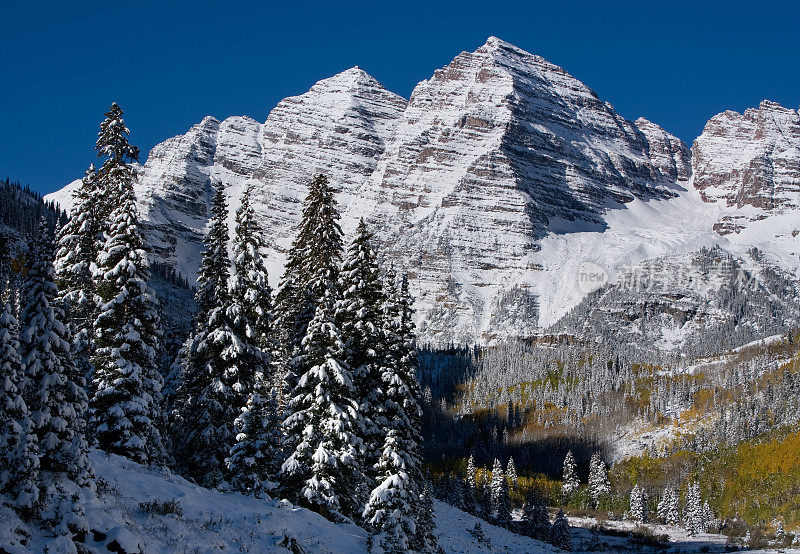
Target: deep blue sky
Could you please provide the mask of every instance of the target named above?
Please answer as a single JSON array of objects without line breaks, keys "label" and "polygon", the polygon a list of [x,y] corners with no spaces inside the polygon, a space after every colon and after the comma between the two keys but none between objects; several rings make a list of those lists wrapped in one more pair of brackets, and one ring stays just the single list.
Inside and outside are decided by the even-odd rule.
[{"label": "deep blue sky", "polygon": [[249,115],[262,122],[280,98],[305,92],[314,82],[357,64],[394,91],[408,98],[415,84],[446,64],[460,51],[476,49],[492,34],[551,60],[582,80],[630,120],[643,115],[690,143],[701,131],[708,118],[724,109],[745,110],[766,97],[796,109],[800,103],[800,8],[797,1],[749,3],[692,1],[583,2],[557,1],[363,2],[303,1],[261,2],[163,2],[3,2],[0,10],[0,174],[27,182],[45,194],[78,177],[94,158],[93,144],[104,109],[114,100],[122,103],[134,142],[146,153],[154,144],[186,130],[205,116]]}]

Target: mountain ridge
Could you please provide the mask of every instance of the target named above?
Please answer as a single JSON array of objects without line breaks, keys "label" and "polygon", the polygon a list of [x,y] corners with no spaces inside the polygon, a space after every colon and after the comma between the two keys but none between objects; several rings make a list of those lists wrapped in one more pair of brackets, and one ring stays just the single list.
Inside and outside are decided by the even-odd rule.
[{"label": "mountain ridge", "polygon": [[[223,182],[232,213],[245,187],[254,187],[254,206],[267,235],[271,280],[276,283],[298,220],[306,184],[315,172],[325,172],[338,188],[343,230],[350,232],[362,216],[373,224],[384,257],[410,275],[422,340],[432,344],[471,343],[532,334],[562,317],[584,297],[577,285],[579,263],[590,260],[612,273],[648,258],[688,252],[718,243],[739,256],[755,245],[788,272],[799,268],[793,208],[746,213],[752,206],[730,205],[701,185],[707,172],[682,141],[643,117],[631,123],[562,68],[493,36],[475,52],[463,52],[415,88],[408,101],[389,91],[356,66],[315,84],[307,93],[281,100],[262,125],[251,118],[234,116],[221,121],[208,117],[184,134],[157,145],[141,168],[137,192],[148,240],[156,258],[193,278],[198,266],[211,184]],[[710,167],[729,141],[764,142],[764,137],[746,135],[753,126],[740,125],[739,131],[698,138],[694,146],[711,143]],[[728,217],[742,222],[738,233],[725,233],[718,223]],[[71,185],[47,197],[67,206]],[[771,237],[774,222],[782,238]]]}]

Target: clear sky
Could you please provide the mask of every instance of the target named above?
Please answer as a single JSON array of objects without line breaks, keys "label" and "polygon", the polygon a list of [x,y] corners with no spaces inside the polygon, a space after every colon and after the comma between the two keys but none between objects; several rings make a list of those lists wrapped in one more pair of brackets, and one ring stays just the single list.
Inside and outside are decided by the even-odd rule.
[{"label": "clear sky", "polygon": [[492,34],[556,63],[588,85],[630,120],[643,115],[690,143],[699,134],[708,118],[725,109],[744,110],[767,98],[796,109],[800,103],[800,1],[753,2],[655,1],[618,2],[528,1],[320,2],[313,0],[194,2],[153,2],[0,2],[0,176],[18,179],[47,194],[79,176],[94,158],[93,144],[104,109],[114,100],[123,105],[133,141],[146,154],[156,143],[183,132],[206,116],[248,115],[262,122],[280,98],[305,92],[316,81],[358,64],[391,90],[408,98],[415,84],[465,50],[475,50]]}]

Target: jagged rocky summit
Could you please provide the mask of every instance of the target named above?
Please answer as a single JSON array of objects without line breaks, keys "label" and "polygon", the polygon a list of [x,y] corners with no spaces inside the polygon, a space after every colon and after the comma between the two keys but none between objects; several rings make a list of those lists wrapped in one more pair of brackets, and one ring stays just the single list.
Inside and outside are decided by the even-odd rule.
[{"label": "jagged rocky summit", "polygon": [[[464,52],[415,88],[408,102],[356,67],[319,82],[305,94],[280,101],[263,124],[246,117],[206,118],[187,133],[156,145],[141,168],[137,192],[154,257],[194,279],[199,263],[212,183],[223,182],[233,213],[246,186],[254,187],[254,204],[267,237],[272,282],[277,281],[299,217],[306,184],[316,172],[324,172],[337,187],[344,231],[351,231],[362,216],[374,226],[385,257],[411,278],[422,341],[438,345],[465,344],[528,335],[558,320],[581,300],[583,293],[577,283],[579,268],[587,260],[614,273],[646,259],[681,254],[718,243],[735,254],[757,245],[787,270],[797,271],[797,186],[797,113],[769,103],[741,115],[730,112],[714,117],[694,145],[694,158],[684,143],[647,119],[627,121],[590,89],[562,69],[493,36],[475,52]],[[75,183],[48,197],[68,206]],[[779,218],[783,239],[776,242],[763,225]],[[741,220],[739,232],[729,233],[724,218]],[[739,173],[723,173],[734,152]],[[732,150],[730,143],[752,145]]]}]

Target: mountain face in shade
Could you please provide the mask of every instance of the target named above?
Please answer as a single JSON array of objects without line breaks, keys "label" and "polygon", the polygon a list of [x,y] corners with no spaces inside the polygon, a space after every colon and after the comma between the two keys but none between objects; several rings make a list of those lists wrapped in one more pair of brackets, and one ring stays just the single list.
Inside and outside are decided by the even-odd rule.
[{"label": "mountain face in shade", "polygon": [[[792,181],[791,137],[782,143],[764,115],[716,116],[695,144],[695,159],[680,140],[644,118],[629,122],[576,78],[547,61],[493,37],[474,52],[464,52],[414,89],[409,102],[390,92],[357,67],[316,83],[307,93],[280,101],[263,124],[246,117],[231,117],[221,122],[209,116],[187,133],[157,145],[142,166],[136,190],[153,255],[193,279],[198,269],[212,183],[224,184],[232,216],[246,187],[254,187],[253,203],[267,238],[272,283],[276,283],[300,216],[306,185],[315,173],[324,172],[337,188],[344,232],[351,233],[362,216],[373,225],[384,259],[410,276],[422,341],[434,344],[489,342],[498,338],[526,336],[556,321],[584,298],[577,279],[586,260],[614,274],[646,259],[686,253],[718,243],[735,255],[757,245],[786,269],[798,269],[790,220],[780,222],[784,239],[777,248],[760,219],[745,233],[721,235],[720,219],[741,216],[735,190],[745,188],[750,205],[770,216],[796,208],[797,179]],[[757,128],[769,128],[775,147],[752,146],[746,152],[768,150],[772,170],[740,171],[727,180],[720,176],[733,153],[727,142],[765,144]],[[774,106],[774,127],[795,138],[797,113]],[[784,175],[780,190],[767,194],[779,209],[755,204],[771,185],[770,176]],[[68,206],[75,183],[48,197]],[[743,153],[740,165],[750,167]]]}]

